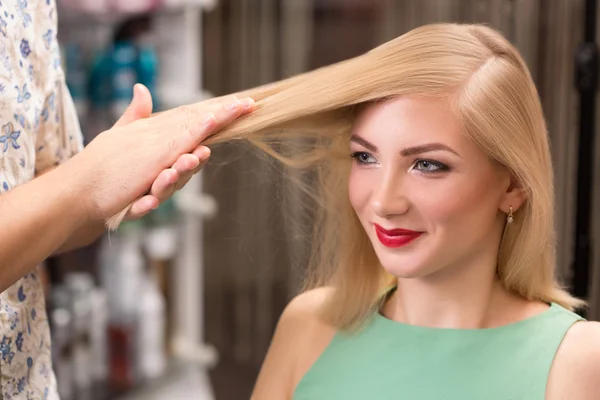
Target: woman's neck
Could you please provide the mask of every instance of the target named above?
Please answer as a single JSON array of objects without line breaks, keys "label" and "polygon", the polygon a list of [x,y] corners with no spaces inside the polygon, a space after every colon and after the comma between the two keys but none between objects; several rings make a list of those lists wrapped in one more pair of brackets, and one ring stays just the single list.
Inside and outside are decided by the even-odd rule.
[{"label": "woman's neck", "polygon": [[424,278],[398,279],[398,286],[385,305],[382,311],[389,318],[406,324],[437,328],[471,329],[488,328],[505,325],[527,317],[540,310],[538,302],[535,310],[530,309],[528,301],[507,291],[497,278],[495,262],[486,262],[480,259],[473,262],[465,263],[458,267],[447,267],[440,271]]}]

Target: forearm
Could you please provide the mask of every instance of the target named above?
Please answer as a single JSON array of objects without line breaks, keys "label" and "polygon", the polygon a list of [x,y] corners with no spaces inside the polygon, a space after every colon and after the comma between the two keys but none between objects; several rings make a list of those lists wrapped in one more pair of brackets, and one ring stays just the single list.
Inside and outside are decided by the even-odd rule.
[{"label": "forearm", "polygon": [[105,231],[105,223],[101,222],[91,222],[81,227],[70,236],[53,254],[56,255],[78,249],[89,245],[96,241]]},{"label": "forearm", "polygon": [[69,172],[62,166],[41,176],[26,184],[21,185],[0,196],[0,213],[1,217],[0,242],[0,290],[3,291],[35,267],[62,246],[73,234],[86,224],[87,218],[81,199],[76,196],[75,185],[71,184],[66,177]]},{"label": "forearm", "polygon": [[[57,255],[75,250],[79,248],[87,246],[91,244],[101,236],[106,231],[106,224],[101,221],[93,221],[83,225],[68,238],[52,255]],[[52,167],[39,173],[36,177],[40,177],[56,168]]]}]

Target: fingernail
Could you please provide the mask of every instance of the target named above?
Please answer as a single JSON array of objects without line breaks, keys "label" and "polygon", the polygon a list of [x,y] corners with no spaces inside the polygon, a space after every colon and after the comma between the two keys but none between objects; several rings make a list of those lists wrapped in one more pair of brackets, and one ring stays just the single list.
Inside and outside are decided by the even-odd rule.
[{"label": "fingernail", "polygon": [[133,88],[133,95],[132,99],[135,99],[139,94],[139,89],[140,91],[139,84],[135,84]]},{"label": "fingernail", "polygon": [[246,98],[241,101],[242,107],[244,109],[248,109],[252,107],[255,103],[255,101],[251,98],[247,97],[249,98]]},{"label": "fingernail", "polygon": [[214,123],[215,119],[214,113],[210,112],[204,117],[204,121],[203,124],[205,127],[209,127],[210,126]]},{"label": "fingernail", "polygon": [[201,162],[204,161],[209,158],[210,154],[211,154],[210,149],[205,147],[205,148],[202,149],[201,148],[199,157]]},{"label": "fingernail", "polygon": [[232,103],[228,103],[226,106],[226,109],[230,110],[228,111],[233,111],[237,109],[240,103],[238,99],[236,98]]}]

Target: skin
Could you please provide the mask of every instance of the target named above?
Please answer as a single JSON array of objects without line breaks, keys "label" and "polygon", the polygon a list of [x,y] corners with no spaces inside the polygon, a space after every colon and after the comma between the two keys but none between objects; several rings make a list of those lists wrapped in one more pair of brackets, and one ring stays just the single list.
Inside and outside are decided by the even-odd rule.
[{"label": "skin", "polygon": [[[461,124],[443,100],[404,97],[372,105],[360,115],[354,127],[350,150],[354,160],[349,179],[349,198],[384,268],[398,278],[398,287],[381,311],[384,316],[398,322],[429,327],[467,329],[496,327],[526,319],[547,310],[548,305],[523,299],[506,291],[495,279],[496,260],[509,206],[516,212],[525,200],[524,194],[506,170],[493,163],[478,147],[464,136]],[[291,398],[297,384],[333,338],[336,330],[317,319],[316,310],[331,288],[320,288],[300,295],[291,302],[282,315],[260,373],[252,398],[256,400]],[[578,322],[569,330],[554,360],[547,389],[547,399],[597,399],[600,388],[600,324],[595,322]],[[388,248],[380,242],[375,232],[374,223],[388,229],[402,228],[422,232],[418,239],[401,248]]]},{"label": "skin", "polygon": [[[204,146],[198,146],[192,153],[181,155],[171,168],[163,169],[153,183],[148,194],[143,196],[134,202],[125,217],[124,221],[130,221],[142,218],[172,196],[177,191],[184,187],[187,182],[207,163],[210,156],[210,149]],[[144,85],[135,85],[134,90],[134,97],[131,104],[115,125],[115,127],[123,127],[137,120],[151,117],[153,105],[150,93]],[[52,254],[58,255],[91,244],[105,232],[105,221],[98,221],[87,225],[69,237],[65,243]],[[45,171],[40,175],[50,171]]]},{"label": "skin", "polygon": [[133,203],[127,215],[128,220],[140,218],[159,205],[185,184],[207,161],[210,153],[201,143],[205,138],[242,115],[250,112],[255,108],[252,99],[222,98],[151,115],[152,103],[150,94],[144,86],[136,85],[134,101],[114,127],[100,134],[81,152],[65,163],[0,196],[0,211],[3,227],[0,231],[0,289],[5,290],[51,255],[89,244],[104,232],[105,221]]},{"label": "skin", "polygon": [[[356,123],[350,147],[354,160],[349,179],[349,194],[351,203],[374,247],[376,253],[384,268],[398,278],[399,289],[388,304],[389,317],[412,324],[434,327],[486,327],[502,321],[488,321],[497,313],[492,309],[506,309],[509,303],[520,309],[525,304],[494,283],[499,244],[509,206],[516,212],[524,200],[523,193],[512,181],[508,172],[489,161],[485,154],[462,133],[462,126],[444,101],[430,99],[402,98],[367,110]],[[402,228],[422,232],[419,238],[400,248],[388,248],[380,242],[375,232],[374,223],[388,229]],[[522,319],[523,315],[516,315],[515,319]],[[532,313],[542,305],[536,305]]]}]

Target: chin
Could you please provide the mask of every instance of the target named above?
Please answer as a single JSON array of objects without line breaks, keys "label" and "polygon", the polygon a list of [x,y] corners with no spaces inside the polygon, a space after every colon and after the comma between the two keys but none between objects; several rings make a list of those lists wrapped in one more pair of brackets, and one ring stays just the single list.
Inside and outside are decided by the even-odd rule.
[{"label": "chin", "polygon": [[399,278],[405,278],[409,279],[414,278],[418,278],[426,275],[431,269],[428,262],[427,263],[424,256],[418,252],[411,252],[403,254],[394,253],[394,249],[382,248],[381,247],[374,250],[381,265],[385,271]]},{"label": "chin", "polygon": [[398,278],[408,279],[421,278],[435,272],[437,263],[432,259],[431,255],[433,250],[431,241],[424,241],[425,237],[422,237],[404,246],[398,247],[388,247],[379,241],[376,235],[370,237],[371,243],[380,262],[385,271]]},{"label": "chin", "polygon": [[422,267],[418,265],[403,265],[395,264],[391,265],[382,263],[384,270],[390,274],[398,278],[406,279],[410,279],[421,278],[429,274],[427,269]]}]

